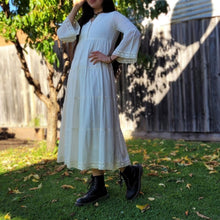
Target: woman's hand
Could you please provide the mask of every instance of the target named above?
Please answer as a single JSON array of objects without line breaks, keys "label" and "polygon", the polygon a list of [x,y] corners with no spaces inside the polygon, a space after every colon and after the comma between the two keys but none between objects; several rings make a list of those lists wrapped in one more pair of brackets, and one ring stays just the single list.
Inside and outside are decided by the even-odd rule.
[{"label": "woman's hand", "polygon": [[81,7],[86,0],[73,0],[73,5],[75,6],[78,5],[76,6]]},{"label": "woman's hand", "polygon": [[103,62],[107,64],[111,63],[112,61],[110,58],[110,56],[107,56],[102,53],[99,51],[94,51],[93,53],[92,51],[89,57],[90,59],[91,57],[90,61],[94,63],[92,64],[96,64],[98,62]]},{"label": "woman's hand", "polygon": [[73,7],[69,15],[68,16],[73,26],[75,25],[75,20],[74,20],[79,10],[83,4],[86,0],[73,0]]}]

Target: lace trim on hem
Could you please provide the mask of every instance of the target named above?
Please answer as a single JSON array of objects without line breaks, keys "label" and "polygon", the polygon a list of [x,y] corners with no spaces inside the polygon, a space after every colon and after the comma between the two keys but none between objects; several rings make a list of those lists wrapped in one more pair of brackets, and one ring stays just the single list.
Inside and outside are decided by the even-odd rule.
[{"label": "lace trim on hem", "polygon": [[100,128],[73,128],[70,130],[75,129],[84,131],[87,130],[100,130],[104,131],[109,130],[109,131],[120,132],[118,131],[117,131],[113,128],[104,128],[106,129]]},{"label": "lace trim on hem", "polygon": [[101,163],[91,162],[93,163],[80,164],[77,162],[68,162],[64,161],[64,159],[59,158],[58,160],[57,158],[57,163],[59,163],[63,162],[67,167],[69,169],[75,168],[81,170],[95,169],[104,170],[115,170],[128,165],[132,165],[131,164],[130,160],[129,160],[122,162],[117,162],[113,164],[105,163]]},{"label": "lace trim on hem", "polygon": [[74,99],[78,99],[81,100],[79,99],[90,98],[94,98],[94,99],[96,98],[109,99],[111,100],[116,99],[111,96],[107,96],[101,95],[102,96],[93,95],[89,95],[91,96],[88,95],[86,96],[78,96],[80,97],[74,96]]}]

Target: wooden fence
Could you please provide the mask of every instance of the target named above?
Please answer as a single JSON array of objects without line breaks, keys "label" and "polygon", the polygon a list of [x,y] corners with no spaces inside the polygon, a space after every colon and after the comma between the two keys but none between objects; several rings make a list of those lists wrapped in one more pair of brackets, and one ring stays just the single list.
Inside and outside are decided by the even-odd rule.
[{"label": "wooden fence", "polygon": [[[147,30],[141,46],[141,51],[146,58],[145,65],[131,66],[125,68],[120,79],[121,83],[118,87],[119,94],[120,112],[122,118],[127,118],[126,127],[130,126],[133,135],[140,135],[152,137],[171,137],[195,139],[216,140],[220,140],[220,46],[219,42],[220,36],[220,31],[219,17],[215,17],[186,21],[181,23],[169,25],[157,26]],[[178,133],[182,135],[175,135]]]},{"label": "wooden fence", "polygon": [[[123,66],[123,70],[119,78],[116,82],[119,112],[122,130],[125,136],[169,137],[201,139],[210,140],[220,140],[220,48],[219,17],[206,18],[182,22],[177,24],[158,26],[153,26],[147,29],[140,50],[142,54],[141,59],[145,60],[142,64]],[[40,126],[46,126],[46,109],[43,103],[38,100],[33,93],[32,89],[27,84],[20,66],[15,50],[13,46],[0,47],[1,60],[0,61],[0,74],[1,78],[0,85],[0,126],[11,127],[29,126],[39,120]],[[45,92],[47,92],[47,81],[46,83],[47,69],[43,62],[42,57],[36,54],[36,52],[29,49],[28,61],[32,71],[40,81]]]}]

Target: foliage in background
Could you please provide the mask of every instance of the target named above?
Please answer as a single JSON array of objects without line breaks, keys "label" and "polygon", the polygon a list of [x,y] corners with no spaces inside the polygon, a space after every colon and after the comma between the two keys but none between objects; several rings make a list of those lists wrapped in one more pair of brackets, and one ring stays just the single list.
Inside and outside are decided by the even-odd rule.
[{"label": "foliage in background", "polygon": [[52,64],[56,61],[59,64],[57,57],[53,50],[54,42],[57,39],[56,34],[58,24],[62,22],[66,16],[71,7],[71,1],[64,1],[62,5],[61,2],[52,0],[42,1],[44,0],[26,0],[24,1],[13,1],[12,3],[17,7],[17,11],[10,11],[10,16],[3,12],[0,13],[0,30],[1,34],[6,40],[14,42],[16,39],[16,35],[18,30],[22,30],[27,36],[26,43],[24,49],[28,44],[32,49],[36,49],[39,53],[40,51],[46,59]]},{"label": "foliage in background", "polygon": [[[43,54],[48,61],[53,65],[56,61],[59,67],[59,61],[56,55],[53,50],[54,42],[57,38],[56,33],[58,25],[63,21],[71,10],[72,5],[72,1],[50,0],[45,1],[41,0],[15,0],[11,2],[18,9],[9,13],[0,12],[0,33],[6,40],[11,41],[15,41],[17,31],[20,30],[27,34],[27,38],[26,45],[29,44],[31,48],[35,49]],[[140,23],[145,17],[149,17],[152,19],[157,18],[159,14],[163,13],[167,13],[167,8],[168,6],[165,0],[156,1],[150,0],[134,0],[130,1],[122,0],[116,0],[114,1],[118,11],[130,17],[135,23],[140,25]],[[2,8],[6,7],[9,1],[5,0],[0,2]]]},{"label": "foliage in background", "polygon": [[122,0],[116,0],[114,1],[117,7],[117,11],[118,10],[125,15],[132,19],[135,24],[141,27],[141,23],[145,18],[149,18],[153,20],[153,19],[158,18],[158,16],[162,13],[167,13],[168,9],[168,5],[166,1],[167,0],[132,0],[128,1]]}]

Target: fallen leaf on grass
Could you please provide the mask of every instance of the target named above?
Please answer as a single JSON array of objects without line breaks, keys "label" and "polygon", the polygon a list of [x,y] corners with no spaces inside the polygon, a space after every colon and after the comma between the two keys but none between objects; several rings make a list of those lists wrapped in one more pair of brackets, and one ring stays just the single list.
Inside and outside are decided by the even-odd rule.
[{"label": "fallen leaf on grass", "polygon": [[21,205],[22,208],[27,208],[27,206],[25,205]]},{"label": "fallen leaf on grass", "polygon": [[83,178],[75,177],[75,180],[80,181],[84,181],[82,182],[87,183],[88,182],[88,178],[87,177]]},{"label": "fallen leaf on grass", "polygon": [[57,174],[57,171],[47,171],[47,173],[42,175],[44,175],[44,176]]},{"label": "fallen leaf on grass", "polygon": [[189,211],[187,211],[189,210],[185,211],[185,215],[188,216],[189,215]]},{"label": "fallen leaf on grass", "polygon": [[158,176],[158,171],[150,170],[150,173],[146,174],[149,176]]},{"label": "fallen leaf on grass", "polygon": [[160,183],[157,185],[165,187],[165,184],[161,183]]},{"label": "fallen leaf on grass", "polygon": [[184,181],[182,178],[181,180],[177,180],[176,183],[183,183]]},{"label": "fallen leaf on grass", "polygon": [[215,154],[214,153],[211,157],[211,161],[218,159],[219,159],[219,155]]},{"label": "fallen leaf on grass", "polygon": [[99,205],[99,203],[97,202],[93,205],[96,207],[100,206]]},{"label": "fallen leaf on grass", "polygon": [[139,164],[139,162],[137,161],[133,161],[133,165]]},{"label": "fallen leaf on grass", "polygon": [[190,173],[189,176],[192,177],[193,175],[193,173]]},{"label": "fallen leaf on grass", "polygon": [[62,166],[61,164],[58,168],[54,169],[58,172],[59,172],[65,168],[66,166],[64,163]]},{"label": "fallen leaf on grass", "polygon": [[173,161],[173,162],[178,164],[180,166],[189,166],[193,164],[190,158],[187,157],[189,156],[185,156],[185,157],[178,158],[174,160]]},{"label": "fallen leaf on grass", "polygon": [[113,178],[112,177],[108,177],[104,180],[106,181],[104,182],[113,180]]},{"label": "fallen leaf on grass", "polygon": [[39,180],[40,178],[41,177],[37,174],[33,174],[32,176],[36,179]]},{"label": "fallen leaf on grass", "polygon": [[57,199],[54,199],[50,202],[53,203],[54,203],[58,201]]},{"label": "fallen leaf on grass", "polygon": [[205,147],[211,148],[209,147],[212,147],[206,144],[200,144],[200,146]]},{"label": "fallen leaf on grass", "polygon": [[143,160],[145,161],[149,159],[151,158],[149,157],[151,156],[147,155],[147,152],[145,148],[143,151]]},{"label": "fallen leaf on grass", "polygon": [[167,157],[163,157],[165,158],[161,158],[158,160],[163,161],[171,161],[171,158]]},{"label": "fallen leaf on grass", "polygon": [[5,220],[11,219],[10,213],[7,213],[4,217]]},{"label": "fallen leaf on grass", "polygon": [[[25,181],[29,180],[32,176],[35,180],[39,180],[40,178],[38,174],[30,173],[32,174],[28,174],[30,175],[24,177],[24,181]],[[32,179],[32,181],[33,181],[33,180]]]},{"label": "fallen leaf on grass", "polygon": [[152,170],[151,171],[155,170],[155,169],[159,170],[158,169],[162,170],[166,170],[165,171],[169,169],[169,167],[167,166],[154,163],[148,165]]},{"label": "fallen leaf on grass", "polygon": [[105,184],[105,187],[109,187],[109,185],[107,184]]},{"label": "fallen leaf on grass", "polygon": [[69,172],[67,171],[66,171],[61,175],[64,176],[70,176]]},{"label": "fallen leaf on grass", "polygon": [[80,174],[85,175],[83,174],[87,173],[87,170],[82,170],[81,169]]},{"label": "fallen leaf on grass", "polygon": [[214,170],[213,170],[209,172],[209,174],[218,173],[218,171]]},{"label": "fallen leaf on grass", "polygon": [[186,188],[190,189],[192,185],[188,183],[186,186]]},{"label": "fallen leaf on grass", "polygon": [[171,152],[170,155],[172,156],[176,156],[176,155],[179,151],[176,150],[176,151]]},{"label": "fallen leaf on grass", "polygon": [[148,200],[153,201],[156,199],[152,197],[148,197]]},{"label": "fallen leaf on grass", "polygon": [[142,213],[149,209],[150,209],[150,205],[148,204],[144,204],[146,205],[136,205],[137,208],[141,210]]},{"label": "fallen leaf on grass", "polygon": [[87,170],[86,173],[88,174],[92,174],[94,172],[91,170]]},{"label": "fallen leaf on grass", "polygon": [[208,220],[212,219],[204,215],[199,213],[200,212],[196,212],[196,214],[200,217],[204,219],[210,219]]},{"label": "fallen leaf on grass", "polygon": [[61,186],[61,188],[66,189],[74,189],[76,188],[70,185],[65,185],[65,184]]},{"label": "fallen leaf on grass", "polygon": [[137,150],[128,149],[130,150],[128,151],[132,154],[142,153],[141,152],[143,151],[141,149]]},{"label": "fallen leaf on grass", "polygon": [[87,183],[89,179],[86,177],[84,178],[83,179],[84,183]]},{"label": "fallen leaf on grass", "polygon": [[11,194],[20,194],[24,192],[20,192],[17,188],[13,190],[10,188],[8,188],[8,193]]},{"label": "fallen leaf on grass", "polygon": [[200,200],[204,199],[204,197],[199,197],[198,200]]},{"label": "fallen leaf on grass", "polygon": [[36,190],[42,188],[42,183],[41,183],[36,187],[31,188],[28,190]]},{"label": "fallen leaf on grass", "polygon": [[214,166],[212,165],[207,165],[205,162],[204,164],[205,166],[208,170],[213,171],[214,170]]}]

